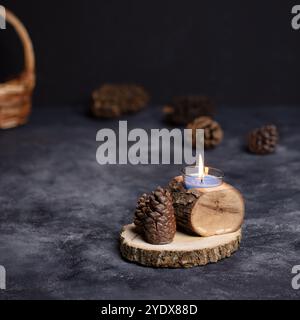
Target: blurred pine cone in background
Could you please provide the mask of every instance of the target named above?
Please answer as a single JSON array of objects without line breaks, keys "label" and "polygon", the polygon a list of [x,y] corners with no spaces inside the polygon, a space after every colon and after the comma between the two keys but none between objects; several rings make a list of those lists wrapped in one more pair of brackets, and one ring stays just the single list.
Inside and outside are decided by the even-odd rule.
[{"label": "blurred pine cone in background", "polygon": [[159,187],[150,194],[145,194],[139,198],[135,214],[134,222],[138,231],[145,239],[149,243],[158,245],[161,244],[166,244],[172,242],[176,232],[176,222],[171,193],[166,189]]},{"label": "blurred pine cone in background", "polygon": [[98,89],[97,89],[92,93],[93,103],[91,110],[93,115],[100,118],[109,118],[118,117],[124,114],[137,112],[146,107],[149,101],[149,95],[143,87],[138,85],[132,84],[104,84]]},{"label": "blurred pine cone in background", "polygon": [[250,152],[262,155],[264,155],[272,153],[276,150],[276,147],[278,142],[279,136],[277,127],[274,125],[267,125],[260,128],[255,129],[248,134],[248,148]]},{"label": "blurred pine cone in background", "polygon": [[164,107],[163,112],[164,112],[166,121],[178,125],[185,125],[192,121],[196,118],[202,116],[213,116],[215,112],[215,106],[213,101],[209,97],[203,96],[192,95],[190,96],[179,96],[174,98],[172,102]]},{"label": "blurred pine cone in background", "polygon": [[220,125],[215,121],[209,117],[201,117],[197,118],[192,122],[188,124],[187,129],[192,129],[192,144],[195,149],[196,145],[196,130],[199,129],[204,129],[204,145],[205,149],[210,149],[215,147],[222,142],[224,134],[222,129]]}]

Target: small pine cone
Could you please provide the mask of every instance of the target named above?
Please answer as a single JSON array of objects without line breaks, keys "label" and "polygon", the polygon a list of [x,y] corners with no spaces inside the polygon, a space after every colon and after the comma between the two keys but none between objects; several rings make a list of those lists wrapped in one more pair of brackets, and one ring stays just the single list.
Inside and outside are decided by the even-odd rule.
[{"label": "small pine cone", "polygon": [[176,223],[174,210],[172,201],[172,197],[169,191],[160,187],[159,187],[150,194],[144,194],[138,201],[137,207],[136,209],[134,223],[136,226],[138,232],[144,236],[145,240],[149,243],[158,245],[165,244],[172,242],[176,232]]},{"label": "small pine cone", "polygon": [[172,179],[169,183],[168,188],[170,191],[171,192],[185,192],[186,190],[183,183],[178,181],[175,177],[174,179]]},{"label": "small pine cone", "polygon": [[262,155],[264,155],[272,153],[276,150],[276,147],[278,142],[279,136],[277,128],[275,125],[267,125],[260,128],[255,129],[248,134],[248,147],[250,152]]},{"label": "small pine cone", "polygon": [[204,145],[205,149],[210,149],[215,147],[220,144],[223,139],[224,134],[222,129],[220,125],[215,121],[209,117],[199,117],[189,124],[188,123],[187,129],[192,129],[192,143],[193,147],[196,147],[196,129],[204,129]]},{"label": "small pine cone", "polygon": [[172,102],[168,105],[164,107],[163,112],[165,113],[165,117],[166,121],[178,125],[185,125],[192,121],[196,118],[202,116],[213,116],[215,112],[215,106],[213,102],[209,97],[203,96],[180,96],[173,98]]},{"label": "small pine cone", "polygon": [[91,110],[95,117],[106,118],[118,117],[124,114],[129,113],[136,112],[142,109],[146,106],[149,101],[149,96],[143,87],[137,85],[131,84],[123,84],[119,85],[115,84],[105,84],[96,90],[92,93],[93,103]]}]

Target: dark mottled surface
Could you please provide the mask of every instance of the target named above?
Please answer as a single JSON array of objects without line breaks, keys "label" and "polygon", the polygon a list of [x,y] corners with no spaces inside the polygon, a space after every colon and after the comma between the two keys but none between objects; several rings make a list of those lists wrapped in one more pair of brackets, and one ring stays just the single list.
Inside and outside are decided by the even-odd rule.
[{"label": "dark mottled surface", "polygon": [[[300,292],[291,288],[292,266],[300,263],[300,170],[299,159],[300,129],[299,124],[300,108],[271,108],[234,109],[225,107],[220,110],[218,117],[225,130],[226,138],[219,148],[205,154],[208,163],[225,171],[227,181],[241,190],[246,199],[247,213],[241,250],[232,257],[216,264],[185,270],[161,270],[142,267],[122,260],[118,250],[118,235],[122,225],[131,222],[136,200],[140,194],[153,188],[159,184],[164,185],[173,176],[178,174],[180,166],[99,166],[95,159],[97,144],[94,137],[99,128],[117,126],[115,121],[97,121],[86,117],[81,108],[35,109],[30,124],[21,128],[0,132],[0,263],[7,269],[7,290],[0,292],[0,297],[4,299],[28,298],[73,299],[122,299],[138,298],[212,299],[254,298],[261,299],[300,298]],[[282,135],[277,154],[262,157],[249,154],[244,150],[243,139],[248,129],[267,122],[276,122]],[[128,117],[129,127],[157,128],[163,126],[155,107],[145,112]]]}]

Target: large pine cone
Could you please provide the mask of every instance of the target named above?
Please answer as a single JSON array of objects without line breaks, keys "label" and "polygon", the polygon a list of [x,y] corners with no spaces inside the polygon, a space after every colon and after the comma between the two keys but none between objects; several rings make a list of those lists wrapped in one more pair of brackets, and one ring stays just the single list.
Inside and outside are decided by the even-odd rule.
[{"label": "large pine cone", "polygon": [[105,84],[96,90],[92,94],[93,100],[93,104],[91,110],[94,116],[99,117],[107,118],[118,117],[124,114],[129,113],[136,112],[142,109],[146,106],[149,101],[149,96],[143,87],[137,85],[131,84]]},{"label": "large pine cone", "polygon": [[172,242],[176,232],[176,223],[174,210],[172,201],[172,197],[169,191],[160,187],[159,187],[150,194],[145,194],[139,198],[135,214],[134,222],[137,228],[137,231],[144,236],[145,240],[149,243],[158,245],[165,244]]},{"label": "large pine cone", "polygon": [[254,130],[248,134],[248,147],[251,152],[254,153],[262,155],[273,153],[276,149],[277,144],[278,142],[279,136],[277,128],[275,125],[267,125],[260,128],[258,128]]},{"label": "large pine cone", "polygon": [[203,96],[178,96],[180,97],[175,97],[171,103],[164,107],[163,112],[165,113],[165,117],[166,121],[170,122],[177,125],[185,125],[192,121],[196,118],[202,116],[212,116],[215,112],[215,106],[213,102],[209,97]]},{"label": "large pine cone", "polygon": [[196,147],[196,129],[204,129],[204,145],[205,149],[209,149],[213,148],[219,144],[220,144],[223,139],[224,134],[222,129],[220,125],[215,121],[209,117],[201,117],[197,118],[187,126],[188,129],[192,129],[192,141],[193,147]]}]

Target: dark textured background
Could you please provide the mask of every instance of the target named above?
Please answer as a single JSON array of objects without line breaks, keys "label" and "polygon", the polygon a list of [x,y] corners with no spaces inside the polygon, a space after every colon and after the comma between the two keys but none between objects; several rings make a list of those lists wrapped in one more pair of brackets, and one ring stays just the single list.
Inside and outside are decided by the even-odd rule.
[{"label": "dark textured background", "polygon": [[[104,127],[117,129],[117,121],[96,121],[84,116],[83,108],[62,107],[36,110],[28,126],[0,133],[0,264],[5,266],[7,271],[7,291],[0,291],[0,298],[7,299],[43,298],[60,299],[226,299],[300,299],[300,291],[293,290],[291,284],[293,265],[300,265],[300,173],[299,158],[300,130],[299,125],[300,109],[279,107],[274,107],[271,115],[268,108],[221,108],[217,116],[225,131],[225,140],[218,148],[206,153],[206,164],[220,168],[225,172],[227,181],[242,191],[246,202],[246,214],[241,249],[230,258],[216,264],[184,270],[167,270],[147,268],[124,261],[119,254],[118,239],[122,225],[132,222],[137,197],[159,185],[163,185],[180,172],[181,166],[99,166],[94,158],[98,144],[95,140],[97,130]],[[244,135],[250,128],[269,121],[277,123],[281,132],[281,140],[276,154],[265,156],[250,155],[244,149]],[[158,108],[153,107],[141,113],[128,117],[128,127],[160,128],[166,126],[161,120]],[[240,120],[233,123],[232,113]]]},{"label": "dark textured background", "polygon": [[[93,0],[83,1],[59,0],[27,1],[2,0],[1,3],[12,9],[22,20],[28,28],[33,40],[37,56],[38,89],[35,94],[38,105],[55,105],[59,103],[76,103],[88,100],[91,90],[103,82],[108,81],[117,82],[132,81],[144,84],[152,94],[154,103],[163,103],[176,93],[205,93],[216,98],[218,102],[242,106],[246,104],[299,104],[300,92],[298,88],[300,45],[300,32],[291,29],[291,8],[297,2],[286,0],[243,1],[178,0],[150,1],[146,0],[110,1]],[[18,42],[11,33],[0,31],[0,78],[21,68],[20,51],[16,49]]]},{"label": "dark textured background", "polygon": [[[7,272],[7,290],[0,292],[0,299],[63,299],[145,298],[154,299],[242,299],[300,299],[300,292],[291,288],[292,266],[300,263],[299,221],[300,217],[299,108],[288,108],[289,104],[299,105],[300,91],[298,87],[300,46],[300,32],[293,31],[290,24],[292,3],[288,1],[162,1],[49,1],[7,1],[0,2],[11,8],[26,24],[33,39],[36,51],[38,80],[32,117],[28,125],[17,129],[0,132],[0,265],[5,265]],[[144,84],[153,95],[153,102],[164,102],[174,94],[203,92],[216,98],[219,105],[226,103],[231,106],[219,107],[217,117],[225,132],[225,139],[219,147],[205,154],[207,164],[222,169],[226,175],[226,181],[240,189],[246,200],[246,218],[241,249],[229,259],[208,266],[184,270],[161,270],[146,268],[124,261],[120,256],[118,248],[118,236],[122,225],[131,222],[137,196],[167,182],[180,172],[181,166],[98,166],[95,157],[97,148],[96,131],[102,128],[117,128],[117,120],[97,121],[86,116],[87,102],[92,89],[103,81],[134,81]],[[245,151],[244,135],[253,127],[274,121],[280,129],[280,144],[276,154],[264,157],[252,155]],[[12,32],[0,30],[0,78],[21,69],[20,46]],[[123,118],[129,120],[129,128],[143,127],[148,129],[164,127],[158,107],[151,106],[145,112]]]}]

